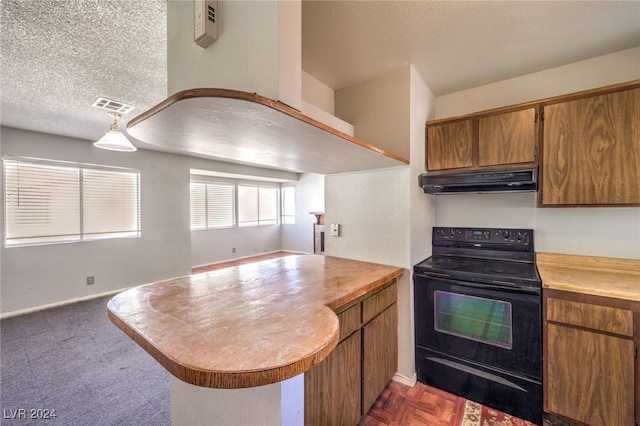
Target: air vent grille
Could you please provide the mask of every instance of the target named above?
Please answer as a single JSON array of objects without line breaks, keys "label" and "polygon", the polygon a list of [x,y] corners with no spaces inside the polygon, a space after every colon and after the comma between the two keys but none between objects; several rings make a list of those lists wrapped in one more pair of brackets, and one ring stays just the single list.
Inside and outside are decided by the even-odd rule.
[{"label": "air vent grille", "polygon": [[117,113],[121,115],[127,114],[129,112],[136,108],[132,105],[125,104],[121,102],[116,101],[101,97],[99,97],[93,102],[92,106],[101,109],[111,112]]}]

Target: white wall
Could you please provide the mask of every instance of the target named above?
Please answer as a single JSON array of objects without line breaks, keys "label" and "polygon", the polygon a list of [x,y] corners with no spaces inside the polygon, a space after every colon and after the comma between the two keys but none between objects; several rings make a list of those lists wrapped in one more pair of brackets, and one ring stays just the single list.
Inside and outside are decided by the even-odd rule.
[{"label": "white wall", "polygon": [[327,227],[332,223],[340,224],[341,237],[331,237],[325,233],[325,251],[327,255],[404,267],[409,265],[409,230],[408,223],[409,166],[365,172],[330,175],[325,176],[325,204],[326,208],[325,223]]},{"label": "white wall", "polygon": [[292,183],[295,188],[295,195],[296,213],[295,224],[281,224],[281,249],[284,250],[308,253],[313,253],[313,225],[316,217],[309,212],[325,212],[324,185],[324,175],[309,173],[301,175],[299,180]]},{"label": "white wall", "polygon": [[281,225],[267,225],[255,227],[240,227],[224,229],[197,230],[191,232],[191,266],[197,267],[232,259],[277,251],[281,250]]},{"label": "white wall", "polygon": [[237,1],[219,0],[218,5],[218,39],[204,50],[193,41],[193,2],[181,0],[170,0],[167,6],[167,63],[168,73],[167,86],[169,95],[185,89],[204,87],[232,89],[255,93],[275,100],[279,100],[297,109],[301,109],[302,87],[301,78],[301,5],[299,1]]},{"label": "white wall", "polygon": [[[536,251],[640,259],[640,208],[536,208],[535,194],[449,195],[435,197],[437,226],[525,227],[535,229]],[[470,112],[519,103],[632,80],[640,79],[640,47],[629,50],[544,71],[436,98],[435,108],[437,118],[465,114]]]},{"label": "white wall", "polygon": [[[191,268],[191,234],[189,222],[189,173],[191,168],[241,173],[274,178],[296,180],[297,174],[210,161],[144,150],[128,153],[110,152],[96,148],[88,141],[2,127],[1,155],[7,154],[135,168],[141,171],[141,215],[142,237],[134,239],[116,239],[40,246],[1,248],[2,269],[1,276],[0,309],[3,314],[107,292],[162,279],[190,274]],[[245,240],[252,240],[256,250],[277,251],[270,242],[258,243],[255,232]],[[95,276],[95,285],[86,286],[86,276]],[[269,237],[279,243],[279,235]],[[212,236],[212,244],[216,244],[217,238]]]},{"label": "white wall", "polygon": [[278,34],[277,30],[278,14],[277,3],[269,1],[218,1],[218,40],[205,49],[198,46],[193,40],[193,2],[180,0],[172,0],[167,3],[167,80],[168,96],[182,90],[200,87],[215,87],[253,92],[277,100],[278,90]]},{"label": "white wall", "polygon": [[[357,108],[348,113],[354,117],[358,115],[357,107],[364,100],[385,93],[387,103],[377,103],[380,111],[371,111],[369,106],[367,113],[377,114],[385,111],[390,104],[407,113],[401,117],[382,113],[376,127],[388,127],[390,137],[410,150],[410,166],[375,171],[326,176],[325,181],[326,224],[341,223],[341,237],[325,237],[325,253],[330,255],[399,266],[405,268],[405,272],[399,280],[398,297],[399,357],[397,379],[407,383],[415,380],[414,349],[412,265],[425,258],[431,253],[430,235],[434,220],[434,202],[419,189],[417,176],[424,172],[425,122],[432,114],[434,97],[412,66],[407,66],[360,84],[366,91],[349,91],[359,99],[350,99],[349,106],[336,104],[336,109]],[[370,84],[376,81],[385,81],[384,85]],[[391,93],[385,90],[389,87],[395,87]],[[380,90],[378,94],[365,92]]]},{"label": "white wall", "polygon": [[[2,128],[2,154],[10,154],[135,168],[141,171],[141,210],[142,237],[134,239],[119,239],[27,247],[2,248],[2,313],[9,312],[115,290],[151,281],[188,274],[190,270],[188,168],[176,166],[170,156],[149,152],[138,151],[130,154],[115,153],[94,148],[90,142],[38,133]],[[86,285],[86,276],[95,276],[95,284],[91,286]]]},{"label": "white wall", "polygon": [[436,222],[438,226],[499,227],[529,228],[534,229],[535,248],[537,252],[546,252],[635,259],[640,259],[640,208],[536,208],[535,193],[515,193],[513,194],[451,195],[436,196]]}]

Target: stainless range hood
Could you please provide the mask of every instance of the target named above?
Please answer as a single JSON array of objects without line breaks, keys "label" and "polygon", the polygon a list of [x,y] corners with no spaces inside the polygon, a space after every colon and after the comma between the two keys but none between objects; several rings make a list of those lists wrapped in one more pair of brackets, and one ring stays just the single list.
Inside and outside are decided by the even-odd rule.
[{"label": "stainless range hood", "polygon": [[436,194],[492,193],[501,192],[529,192],[537,190],[537,168],[531,168],[527,169],[502,171],[463,173],[437,174],[421,174],[419,177],[419,184],[425,193]]}]

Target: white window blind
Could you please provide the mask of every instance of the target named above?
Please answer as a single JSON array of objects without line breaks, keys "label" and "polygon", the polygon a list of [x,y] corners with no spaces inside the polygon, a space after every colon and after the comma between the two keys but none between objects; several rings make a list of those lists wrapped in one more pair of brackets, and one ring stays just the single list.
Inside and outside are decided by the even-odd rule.
[{"label": "white window blind", "polygon": [[284,186],[281,190],[281,199],[282,206],[281,208],[282,216],[281,222],[284,224],[295,224],[295,186]]},{"label": "white window blind", "polygon": [[207,221],[206,216],[206,183],[190,182],[190,215],[191,229],[206,229],[206,225]]},{"label": "white window blind", "polygon": [[231,184],[217,183],[211,183],[191,181],[190,190],[191,195],[190,199],[191,209],[191,229],[223,228],[234,226],[235,222],[234,206],[235,194],[235,185]]},{"label": "white window blind", "polygon": [[4,158],[5,198],[5,246],[36,244],[109,238],[140,237],[140,213],[139,172],[136,170],[34,159],[12,158]]}]

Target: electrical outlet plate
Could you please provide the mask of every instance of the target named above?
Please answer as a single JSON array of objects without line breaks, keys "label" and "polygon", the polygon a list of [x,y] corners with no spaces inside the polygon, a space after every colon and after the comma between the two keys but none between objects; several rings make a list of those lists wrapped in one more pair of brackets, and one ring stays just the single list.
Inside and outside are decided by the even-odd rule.
[{"label": "electrical outlet plate", "polygon": [[87,276],[86,281],[87,285],[93,285],[95,281],[94,278],[94,276]]},{"label": "electrical outlet plate", "polygon": [[200,47],[205,48],[207,47],[217,40],[218,26],[217,24],[218,20],[218,0],[193,0],[194,8],[193,20],[194,28],[194,40]]},{"label": "electrical outlet plate", "polygon": [[331,232],[331,236],[334,237],[339,237],[340,233],[340,225],[338,224],[331,224],[331,228],[330,226]]}]

